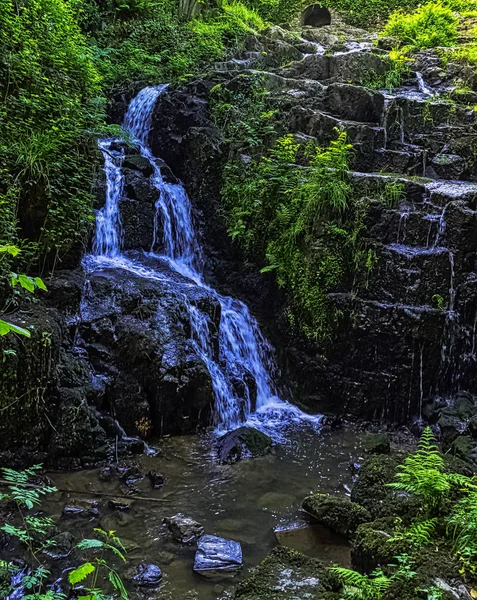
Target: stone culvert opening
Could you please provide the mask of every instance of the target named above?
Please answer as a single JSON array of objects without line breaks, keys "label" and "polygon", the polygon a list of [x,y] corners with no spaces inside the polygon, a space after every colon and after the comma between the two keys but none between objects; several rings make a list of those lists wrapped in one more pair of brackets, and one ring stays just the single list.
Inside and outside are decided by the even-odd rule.
[{"label": "stone culvert opening", "polygon": [[302,25],[315,27],[319,27],[326,26],[331,24],[331,16],[330,12],[327,8],[322,6],[318,4],[314,4],[309,6],[303,11],[302,16]]}]

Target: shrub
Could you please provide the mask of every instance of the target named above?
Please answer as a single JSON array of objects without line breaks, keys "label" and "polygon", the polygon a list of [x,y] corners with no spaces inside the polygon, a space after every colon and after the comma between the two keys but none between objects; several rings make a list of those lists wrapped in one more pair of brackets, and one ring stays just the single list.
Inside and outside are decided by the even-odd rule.
[{"label": "shrub", "polygon": [[397,38],[405,45],[421,49],[442,46],[451,46],[457,39],[458,18],[454,15],[451,9],[439,3],[428,3],[419,8],[414,12],[409,14],[399,11],[393,13],[384,29],[383,33]]},{"label": "shrub", "polygon": [[[2,131],[2,142],[0,148],[0,205],[2,209],[0,220],[0,243],[15,243],[17,236],[36,242],[39,255],[62,255],[81,239],[90,223],[91,187],[96,150],[94,132],[100,130],[104,120],[103,102],[97,98],[100,94],[100,79],[95,68],[84,37],[75,21],[69,2],[62,0],[24,0],[20,3],[6,0],[1,3],[0,14],[0,92],[3,100],[0,112],[0,127]],[[31,253],[25,252],[22,256],[31,258]]]},{"label": "shrub", "polygon": [[[263,266],[262,273],[273,272],[279,285],[288,290],[290,299],[288,313],[290,322],[310,338],[325,342],[337,322],[338,316],[328,300],[328,293],[343,284],[353,271],[357,282],[375,265],[375,254],[363,239],[365,204],[352,202],[351,187],[347,181],[348,157],[351,148],[344,133],[337,132],[337,137],[325,148],[312,144],[304,147],[296,143],[292,135],[281,136],[269,152],[264,151],[264,141],[269,138],[275,114],[267,109],[264,92],[257,79],[242,77],[239,88],[230,92],[221,86],[213,91],[215,120],[224,130],[231,147],[231,159],[225,168],[222,195],[231,237],[239,243],[247,257]],[[243,154],[251,154],[248,159],[243,160]]]}]

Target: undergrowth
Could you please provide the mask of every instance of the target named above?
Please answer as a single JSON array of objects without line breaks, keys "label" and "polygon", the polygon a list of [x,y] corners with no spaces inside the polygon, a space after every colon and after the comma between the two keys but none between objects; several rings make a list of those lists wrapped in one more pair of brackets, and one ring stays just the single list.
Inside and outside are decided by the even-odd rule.
[{"label": "undergrowth", "polygon": [[262,273],[273,272],[279,285],[288,291],[290,299],[288,313],[291,324],[311,339],[326,341],[339,321],[339,315],[327,296],[351,278],[356,285],[363,282],[376,263],[374,248],[364,239],[366,203],[353,201],[351,186],[347,179],[349,153],[351,149],[345,133],[336,131],[336,138],[323,147],[311,143],[304,146],[297,143],[292,135],[279,136],[271,150],[263,152],[264,140],[273,136],[274,114],[267,110],[264,93],[259,80],[242,78],[241,89],[230,91],[221,87],[213,92],[215,117],[231,146],[230,160],[225,168],[222,195],[231,237],[239,244],[248,258],[263,265]]}]

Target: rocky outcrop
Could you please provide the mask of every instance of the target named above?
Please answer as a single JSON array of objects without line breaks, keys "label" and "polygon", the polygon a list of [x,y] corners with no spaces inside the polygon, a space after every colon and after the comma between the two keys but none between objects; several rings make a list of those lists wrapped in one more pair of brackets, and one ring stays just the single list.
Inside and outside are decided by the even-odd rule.
[{"label": "rocky outcrop", "polygon": [[[209,260],[210,276],[222,289],[248,299],[278,351],[285,380],[292,383],[298,396],[315,411],[332,411],[404,423],[422,415],[423,404],[436,396],[452,396],[459,389],[475,390],[475,277],[476,235],[477,163],[471,150],[477,142],[477,116],[465,103],[438,97],[439,90],[457,76],[452,67],[435,78],[437,58],[425,53],[415,55],[415,70],[421,70],[428,87],[424,89],[411,72],[403,87],[392,91],[365,87],[370,78],[382,78],[388,69],[387,52],[372,46],[370,34],[338,24],[318,28],[303,28],[301,40],[276,27],[250,42],[240,65],[218,64],[214,72],[181,88],[171,89],[156,106],[151,140],[156,152],[164,158],[184,182],[201,219]],[[279,111],[277,135],[293,132],[298,139],[315,140],[322,145],[333,139],[336,127],[346,132],[353,148],[351,181],[356,196],[366,209],[366,231],[376,251],[377,263],[365,287],[356,292],[351,281],[330,293],[329,300],[340,316],[340,323],[326,349],[300,337],[290,328],[285,315],[286,295],[275,287],[272,275],[258,275],[259,266],[245,265],[236,249],[228,247],[220,200],[220,180],[228,149],[212,119],[208,104],[210,90],[217,84],[237,91],[245,77],[259,74],[265,88],[267,105]],[[283,68],[273,62],[273,50],[279,40],[282,53],[293,47],[302,54]],[[265,60],[251,51],[268,53]],[[304,42],[316,45],[311,50]]]}]

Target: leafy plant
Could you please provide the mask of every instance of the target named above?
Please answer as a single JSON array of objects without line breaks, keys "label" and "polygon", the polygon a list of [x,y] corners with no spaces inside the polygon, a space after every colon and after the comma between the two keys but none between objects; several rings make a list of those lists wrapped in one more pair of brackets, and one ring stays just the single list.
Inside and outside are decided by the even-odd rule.
[{"label": "leafy plant", "polygon": [[77,548],[84,551],[93,550],[100,550],[100,556],[94,558],[94,561],[89,561],[84,563],[79,567],[68,574],[69,583],[74,587],[81,583],[81,589],[87,594],[78,596],[78,600],[104,600],[106,597],[103,592],[98,586],[98,582],[105,572],[112,587],[122,600],[128,600],[128,594],[121,578],[117,571],[110,566],[104,557],[105,552],[109,551],[120,558],[124,562],[126,562],[125,554],[126,550],[120,539],[116,536],[114,531],[107,532],[101,529],[93,530],[98,534],[99,538],[85,539],[77,544]]},{"label": "leafy plant", "polygon": [[[13,537],[17,538],[28,550],[34,566],[23,570],[18,578],[20,587],[27,593],[22,597],[26,600],[64,600],[66,595],[47,588],[47,581],[50,573],[42,562],[42,551],[55,544],[49,537],[49,533],[54,524],[53,520],[47,517],[28,514],[30,510],[40,505],[43,496],[58,491],[55,487],[31,482],[37,478],[42,466],[35,465],[22,471],[4,468],[2,472],[4,481],[8,488],[8,492],[0,494],[0,501],[14,502],[23,525],[17,526],[11,523],[6,523],[0,527],[0,530]],[[111,596],[103,591],[99,585],[105,573],[116,596],[124,600],[128,600],[128,595],[118,571],[111,567],[105,558],[105,553],[111,553],[122,561],[126,562],[124,546],[113,530],[108,532],[96,528],[97,538],[82,540],[76,547],[82,551],[97,551],[101,553],[68,574],[68,581],[74,587],[81,583],[82,595],[77,596],[78,600],[110,600]],[[6,595],[12,591],[10,582],[13,575],[17,575],[20,568],[5,561],[0,561],[0,592]]]},{"label": "leafy plant", "polygon": [[476,573],[475,561],[477,557],[477,487],[471,483],[471,488],[464,489],[464,496],[457,503],[451,515],[447,521],[447,533],[451,538],[453,546],[453,551],[458,557],[463,565],[463,569],[472,574]]},{"label": "leafy plant", "polygon": [[391,579],[385,575],[381,568],[377,569],[370,575],[362,575],[356,571],[339,567],[332,567],[331,572],[336,575],[338,579],[343,586],[343,591],[345,599],[373,600],[381,600],[391,584]]},{"label": "leafy plant", "polygon": [[406,46],[421,49],[442,46],[450,46],[454,44],[457,38],[458,19],[453,13],[451,9],[438,2],[432,2],[419,7],[412,13],[406,13],[402,11],[398,11],[392,14],[383,31],[384,35],[396,37]]},{"label": "leafy plant", "polygon": [[388,539],[388,542],[393,542],[397,541],[406,543],[407,547],[413,550],[418,550],[430,544],[438,522],[438,518],[433,518],[422,521],[418,521],[402,531],[396,532],[392,537]]},{"label": "leafy plant", "polygon": [[391,575],[386,575],[380,566],[369,575],[364,575],[352,570],[339,567],[333,567],[329,570],[336,576],[342,585],[345,599],[370,600],[381,600],[393,584],[399,584],[406,581],[412,580],[416,574],[412,567],[412,561],[406,553],[395,557],[396,563],[391,563],[386,566],[386,571],[391,571]]},{"label": "leafy plant", "polygon": [[444,461],[439,452],[434,435],[430,427],[426,427],[423,432],[419,441],[417,451],[407,456],[403,464],[397,467],[398,471],[395,477],[395,481],[387,485],[399,492],[408,494],[421,499],[423,514],[430,514],[438,510],[451,488],[451,480],[444,471]]},{"label": "leafy plant", "polygon": [[[33,294],[37,288],[46,291],[47,289],[43,281],[40,277],[32,277],[22,274],[17,274],[12,272],[10,275],[12,288],[18,285],[24,290]],[[23,328],[2,319],[0,319],[0,337],[12,333],[16,333],[28,337],[31,335],[28,329]],[[0,245],[0,254],[6,254],[15,257],[20,254],[20,250],[17,246],[11,245]]]}]

